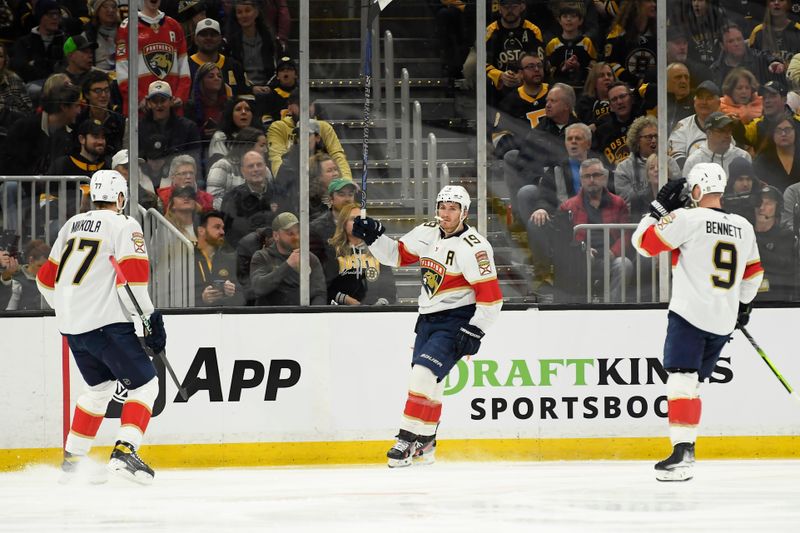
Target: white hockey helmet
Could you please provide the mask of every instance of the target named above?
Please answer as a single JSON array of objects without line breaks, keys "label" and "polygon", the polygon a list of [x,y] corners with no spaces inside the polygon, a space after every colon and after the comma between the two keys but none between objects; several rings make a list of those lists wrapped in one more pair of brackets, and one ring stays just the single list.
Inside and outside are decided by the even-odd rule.
[{"label": "white hockey helmet", "polygon": [[[90,194],[92,202],[112,202],[117,203],[118,209],[122,210],[127,203],[128,195],[128,187],[127,182],[123,176],[118,172],[114,170],[99,170],[92,175],[90,182]],[[123,202],[121,206],[118,203],[118,199],[121,192],[123,196]]]},{"label": "white hockey helmet", "polygon": [[727,175],[722,166],[716,163],[698,163],[691,169],[687,178],[690,194],[694,189],[695,185],[700,187],[700,197],[696,199],[692,197],[693,201],[697,202],[701,199],[703,195],[710,193],[723,193],[727,183]]},{"label": "white hockey helmet", "polygon": [[458,203],[462,209],[462,219],[466,218],[471,202],[469,194],[464,187],[455,185],[447,185],[440,190],[436,199],[437,208],[440,202],[451,202]]}]

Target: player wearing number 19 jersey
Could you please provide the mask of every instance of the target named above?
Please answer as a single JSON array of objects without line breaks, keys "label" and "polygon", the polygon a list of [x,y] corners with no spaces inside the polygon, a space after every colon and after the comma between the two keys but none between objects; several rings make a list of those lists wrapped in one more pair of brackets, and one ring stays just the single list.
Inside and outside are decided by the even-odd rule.
[{"label": "player wearing number 19 jersey", "polygon": [[669,309],[667,334],[664,350],[664,368],[668,371],[667,389],[670,436],[674,449],[671,457],[656,464],[656,478],[662,481],[677,481],[691,479],[694,459],[694,445],[701,413],[699,382],[711,375],[724,345],[729,341],[735,326],[745,325],[749,317],[749,304],[756,295],[763,273],[753,227],[741,216],[724,212],[720,207],[720,198],[727,180],[724,170],[717,163],[700,163],[693,168],[687,179],[693,202],[699,207],[674,209],[682,202],[679,197],[682,181],[665,185],[652,205],[652,216],[646,216],[640,223],[632,238],[633,245],[644,256],[654,256],[662,252],[672,252],[673,286]]},{"label": "player wearing number 19 jersey", "polygon": [[149,265],[143,232],[137,221],[120,213],[127,200],[127,184],[121,174],[112,170],[100,170],[91,177],[90,192],[95,210],[72,216],[60,230],[47,262],[38,272],[37,281],[40,291],[55,311],[58,328],[65,335],[77,365],[87,385],[86,390],[78,397],[70,432],[66,441],[63,468],[68,474],[76,472],[81,458],[87,454],[103,420],[108,403],[115,391],[117,380],[127,388],[127,398],[122,409],[117,443],[108,466],[110,470],[138,482],[147,483],[153,479],[153,472],[136,454],[149,421],[158,389],[158,381],[154,365],[139,342],[131,318],[137,312],[109,259],[114,257],[130,284],[134,296],[153,326],[153,334],[146,338],[147,344],[155,351],[163,349],[166,338],[160,313],[155,312],[147,291]]},{"label": "player wearing number 19 jersey", "polygon": [[389,467],[409,466],[414,461],[428,463],[433,462],[436,432],[441,413],[445,377],[461,357],[477,353],[483,333],[496,321],[502,306],[502,296],[498,282],[491,244],[473,228],[464,224],[471,201],[466,190],[459,186],[445,186],[437,196],[437,221],[421,225],[396,241],[383,235],[383,226],[376,220],[356,218],[352,233],[366,241],[371,253],[384,265],[401,266],[420,263],[422,283],[409,389],[396,443],[387,454]]}]

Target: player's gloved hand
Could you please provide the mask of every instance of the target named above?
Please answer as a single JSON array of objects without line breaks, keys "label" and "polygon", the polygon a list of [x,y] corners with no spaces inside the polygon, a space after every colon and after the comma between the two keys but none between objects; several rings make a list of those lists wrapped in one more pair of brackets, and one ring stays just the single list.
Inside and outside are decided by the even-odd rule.
[{"label": "player's gloved hand", "polygon": [[150,315],[149,320],[152,332],[151,334],[145,336],[145,343],[157,354],[165,349],[167,337],[161,312],[157,310]]},{"label": "player's gloved hand", "polygon": [[456,335],[454,348],[456,357],[459,358],[469,355],[476,355],[480,347],[482,337],[486,334],[479,328],[470,324],[466,324],[460,328]]},{"label": "player's gloved hand", "polygon": [[738,315],[737,317],[736,328],[740,329],[745,326],[749,323],[750,315],[752,311],[752,302],[746,304],[739,301]]},{"label": "player's gloved hand", "polygon": [[657,219],[660,219],[675,210],[683,206],[685,201],[681,196],[686,182],[685,178],[668,181],[659,191],[654,201],[650,205],[650,215]]},{"label": "player's gloved hand", "polygon": [[354,236],[363,240],[368,246],[373,244],[385,231],[385,229],[382,224],[378,221],[369,217],[363,218],[359,216],[354,219],[352,232]]}]

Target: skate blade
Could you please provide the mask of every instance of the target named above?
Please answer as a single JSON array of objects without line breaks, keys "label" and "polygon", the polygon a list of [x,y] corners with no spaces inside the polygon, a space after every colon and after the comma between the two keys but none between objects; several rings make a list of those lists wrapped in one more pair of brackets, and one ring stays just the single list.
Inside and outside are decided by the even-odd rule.
[{"label": "skate blade", "polygon": [[154,477],[143,471],[138,471],[135,473],[131,473],[126,467],[125,463],[115,459],[111,459],[106,467],[108,471],[118,476],[133,482],[144,485],[148,485],[152,484]]},{"label": "skate blade", "polygon": [[387,467],[391,468],[401,468],[411,466],[413,461],[412,456],[404,459],[388,459]]},{"label": "skate blade", "polygon": [[656,480],[664,482],[673,482],[688,481],[693,478],[693,469],[690,467],[677,467],[671,470],[656,470]]}]

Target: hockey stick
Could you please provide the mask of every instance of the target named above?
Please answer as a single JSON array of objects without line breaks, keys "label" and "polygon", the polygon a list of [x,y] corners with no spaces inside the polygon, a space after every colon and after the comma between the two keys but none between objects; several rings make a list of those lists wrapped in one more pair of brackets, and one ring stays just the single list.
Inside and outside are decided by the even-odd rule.
[{"label": "hockey stick", "polygon": [[[152,335],[152,327],[149,321],[145,316],[131,289],[129,284],[117,261],[113,255],[108,257],[115,271],[118,278],[122,280],[127,293],[132,302],[135,307],[147,336]],[[188,394],[185,388],[181,386],[173,369],[168,361],[164,349],[157,354],[162,361],[169,373],[174,383],[177,387],[180,395],[184,401],[188,401]],[[149,346],[144,346],[145,351],[152,358],[156,358],[153,351]]]},{"label": "hockey stick", "polygon": [[361,196],[360,206],[362,219],[367,217],[367,187],[368,165],[369,137],[369,123],[371,107],[372,73],[372,22],[377,15],[374,2],[370,9],[366,29],[366,36],[364,57],[364,61],[362,65],[364,76],[364,97],[363,120],[362,157]]},{"label": "hockey stick", "polygon": [[794,399],[800,401],[800,394],[795,390],[794,390],[777,369],[766,354],[760,347],[746,329],[745,327],[738,327],[750,343],[765,362],[773,373]]}]

